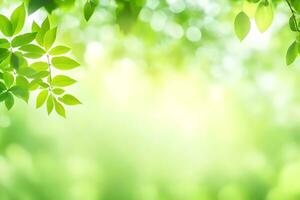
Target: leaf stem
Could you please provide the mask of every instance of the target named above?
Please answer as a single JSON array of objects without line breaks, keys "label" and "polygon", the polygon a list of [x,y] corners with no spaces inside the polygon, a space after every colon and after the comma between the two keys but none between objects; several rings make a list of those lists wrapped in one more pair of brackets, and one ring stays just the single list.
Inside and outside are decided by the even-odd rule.
[{"label": "leaf stem", "polygon": [[50,88],[49,88],[51,92],[52,90],[52,73],[51,66],[50,57],[48,53],[46,54],[48,66],[49,72],[49,82]]}]

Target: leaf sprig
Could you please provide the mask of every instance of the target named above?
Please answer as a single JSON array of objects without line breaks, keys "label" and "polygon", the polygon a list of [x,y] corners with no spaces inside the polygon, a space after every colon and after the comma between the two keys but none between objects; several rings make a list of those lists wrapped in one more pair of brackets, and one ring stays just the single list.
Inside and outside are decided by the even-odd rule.
[{"label": "leaf sprig", "polygon": [[72,78],[62,74],[53,76],[53,68],[60,72],[73,69],[81,65],[69,56],[70,48],[63,45],[55,45],[57,31],[57,27],[51,27],[48,16],[41,25],[34,22],[32,24],[32,32],[22,33],[23,28],[25,23],[27,14],[24,3],[14,10],[9,19],[0,13],[0,30],[4,37],[0,39],[0,102],[4,102],[8,110],[12,108],[15,101],[15,97],[21,98],[28,103],[31,92],[36,91],[38,94],[36,100],[36,107],[39,108],[46,104],[48,115],[54,110],[62,117],[66,117],[65,105],[70,106],[82,104],[75,96],[66,93],[65,88],[78,82]]}]

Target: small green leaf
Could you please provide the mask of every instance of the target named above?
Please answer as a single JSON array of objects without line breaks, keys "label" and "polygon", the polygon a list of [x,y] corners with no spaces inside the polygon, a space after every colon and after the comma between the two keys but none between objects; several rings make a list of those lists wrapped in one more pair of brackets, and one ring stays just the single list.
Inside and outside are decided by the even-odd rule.
[{"label": "small green leaf", "polygon": [[13,86],[10,90],[13,94],[19,98],[20,98],[26,102],[27,103],[28,103],[29,97],[29,93],[28,89],[25,89],[21,87],[17,86]]},{"label": "small green leaf", "polygon": [[61,87],[69,86],[77,82],[77,81],[67,76],[63,75],[57,75],[59,76],[55,76],[52,81],[52,85],[54,86]]},{"label": "small green leaf", "polygon": [[67,105],[78,105],[82,103],[75,97],[69,94],[68,94],[64,95],[65,96],[59,98],[59,100],[63,103]]},{"label": "small green leaf", "polygon": [[89,20],[93,14],[97,6],[97,3],[91,0],[89,0],[85,3],[84,8],[84,16],[86,21],[90,21]]},{"label": "small green leaf", "polygon": [[259,32],[265,32],[271,25],[273,21],[273,8],[269,0],[265,0],[263,1],[259,4],[255,14],[255,20],[259,30],[261,31]]},{"label": "small green leaf", "polygon": [[80,64],[74,60],[70,58],[63,56],[59,56],[61,57],[56,57],[52,58],[52,63],[55,68],[62,70],[69,70],[77,67],[81,65]]},{"label": "small green leaf", "polygon": [[10,59],[10,61],[11,67],[18,70],[20,67],[20,61],[18,55],[16,53],[12,53]]},{"label": "small green leaf", "polygon": [[238,38],[242,41],[248,34],[250,30],[251,26],[250,20],[247,14],[243,12],[240,12],[236,17],[234,22],[235,32]]},{"label": "small green leaf", "polygon": [[14,77],[11,73],[7,72],[4,72],[3,75],[3,79],[5,83],[5,85],[8,87],[6,88],[10,88],[14,82]]},{"label": "small green leaf", "polygon": [[49,76],[49,71],[40,71],[34,75],[34,78],[37,79],[41,79]]},{"label": "small green leaf", "polygon": [[1,93],[6,90],[7,90],[7,89],[3,82],[0,82],[0,93]]},{"label": "small green leaf", "polygon": [[50,47],[51,49],[51,47],[55,41],[56,37],[57,27],[53,28],[49,30],[45,33],[44,42],[44,46],[47,51]]},{"label": "small green leaf", "polygon": [[296,19],[294,15],[292,15],[289,20],[289,25],[291,30],[296,32],[297,30],[297,23]]},{"label": "small green leaf", "polygon": [[11,21],[5,16],[1,14],[0,15],[0,29],[1,31],[4,35],[9,37],[13,35],[12,26]]},{"label": "small green leaf", "polygon": [[46,17],[41,26],[40,28],[38,25],[34,25],[35,27],[35,29],[39,29],[38,34],[37,32],[36,40],[39,45],[43,46],[44,44],[44,38],[46,33],[50,28],[50,24],[49,19],[50,18]]},{"label": "small green leaf", "polygon": [[46,52],[42,49],[42,48],[36,45],[32,44],[28,44],[21,46],[19,49],[19,50],[30,53],[34,53],[42,55]]},{"label": "small green leaf", "polygon": [[22,29],[23,28],[26,16],[26,13],[24,4],[21,4],[20,6],[15,9],[11,16],[12,31],[14,35],[15,34],[19,33]]},{"label": "small green leaf", "polygon": [[48,97],[47,102],[47,109],[48,115],[50,115],[54,107],[53,98],[54,97],[50,94]]},{"label": "small green leaf", "polygon": [[49,51],[49,54],[53,56],[58,55],[64,54],[70,51],[70,48],[65,46],[57,46],[53,48]]},{"label": "small green leaf", "polygon": [[44,71],[48,69],[48,64],[45,62],[34,62],[36,63],[32,63],[30,66],[30,68],[31,68],[37,71]]},{"label": "small green leaf", "polygon": [[55,107],[55,109],[57,113],[58,114],[63,117],[66,118],[65,110],[62,104],[57,101],[58,100],[54,99]]},{"label": "small green leaf", "polygon": [[23,76],[17,76],[16,79],[16,85],[24,89],[28,89],[29,85],[29,83],[27,79]]},{"label": "small green leaf", "polygon": [[29,78],[33,78],[35,74],[36,76],[37,72],[33,69],[29,67],[23,67],[25,68],[21,68],[18,70],[18,74],[25,76]]},{"label": "small green leaf", "polygon": [[0,62],[4,61],[10,54],[11,53],[7,50],[9,49],[1,48],[0,48]]},{"label": "small green leaf", "polygon": [[294,42],[288,49],[286,56],[286,64],[289,65],[293,63],[297,57],[298,55],[298,46],[297,42]]},{"label": "small green leaf", "polygon": [[13,107],[14,103],[14,98],[12,94],[11,93],[7,93],[7,96],[5,100],[5,104],[7,109],[9,110]]},{"label": "small green leaf", "polygon": [[35,33],[28,33],[16,36],[12,41],[12,43],[11,43],[13,47],[16,47],[28,44],[32,42],[35,38],[37,33],[33,32]]},{"label": "small green leaf", "polygon": [[63,93],[66,91],[60,88],[55,88],[52,90],[54,94],[59,95],[63,94]]},{"label": "small green leaf", "polygon": [[40,108],[46,101],[48,96],[48,90],[42,90],[37,97],[36,106],[36,108]]},{"label": "small green leaf", "polygon": [[0,41],[0,48],[3,48],[8,49],[10,46],[9,41],[7,39],[1,38]]},{"label": "small green leaf", "polygon": [[10,92],[5,92],[1,94],[0,95],[0,102],[3,102],[7,97],[9,93]]}]

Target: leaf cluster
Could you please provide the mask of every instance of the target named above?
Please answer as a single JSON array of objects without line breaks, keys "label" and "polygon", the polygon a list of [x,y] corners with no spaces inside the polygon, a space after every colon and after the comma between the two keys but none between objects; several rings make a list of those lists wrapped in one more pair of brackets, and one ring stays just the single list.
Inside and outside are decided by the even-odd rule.
[{"label": "leaf cluster", "polygon": [[8,110],[13,107],[16,97],[23,99],[27,104],[31,93],[35,90],[38,94],[36,100],[36,107],[39,108],[45,104],[49,115],[55,109],[60,116],[65,117],[65,105],[77,105],[81,102],[72,95],[66,93],[65,88],[76,83],[76,80],[62,74],[57,75],[53,77],[53,67],[59,72],[74,69],[80,64],[68,56],[71,48],[61,45],[55,45],[57,31],[57,27],[51,27],[48,16],[40,26],[34,20],[31,26],[32,32],[22,33],[27,15],[24,3],[14,10],[9,19],[4,15],[0,14],[0,30],[3,35],[0,39],[0,102],[4,102]]}]

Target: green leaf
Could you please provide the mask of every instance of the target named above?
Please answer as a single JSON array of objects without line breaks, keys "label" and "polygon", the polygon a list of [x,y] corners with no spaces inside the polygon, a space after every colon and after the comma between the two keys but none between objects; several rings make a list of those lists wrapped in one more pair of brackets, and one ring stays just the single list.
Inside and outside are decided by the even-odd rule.
[{"label": "green leaf", "polygon": [[97,3],[91,0],[89,0],[85,3],[84,8],[84,17],[86,21],[90,21],[89,20],[93,14],[97,6]]},{"label": "green leaf", "polygon": [[53,98],[54,97],[50,94],[48,97],[47,102],[47,109],[48,115],[50,115],[54,107]]},{"label": "green leaf", "polygon": [[247,14],[243,12],[240,12],[236,17],[234,22],[235,32],[237,36],[240,40],[241,41],[247,36],[250,30],[251,26],[250,20]]},{"label": "green leaf", "polygon": [[28,89],[29,85],[29,83],[27,79],[23,76],[17,76],[16,79],[16,85],[24,89]]},{"label": "green leaf", "polygon": [[42,46],[44,45],[44,38],[46,33],[50,28],[50,24],[49,19],[50,18],[46,17],[41,26],[40,28],[37,24],[33,24],[34,28],[39,30],[37,34],[36,39],[37,43]]},{"label": "green leaf", "polygon": [[11,17],[12,30],[13,34],[15,34],[19,33],[22,29],[23,28],[26,16],[26,13],[24,3],[23,4],[16,8],[12,14]]},{"label": "green leaf", "polygon": [[35,38],[37,33],[33,32],[35,33],[28,33],[16,36],[12,41],[12,43],[11,43],[13,47],[16,47],[28,44],[32,42]]},{"label": "green leaf", "polygon": [[65,96],[59,98],[59,100],[63,103],[67,105],[78,105],[82,103],[75,97],[69,94],[68,94],[64,95]]},{"label": "green leaf", "polygon": [[9,93],[10,92],[5,92],[1,94],[0,95],[0,102],[3,102],[7,97]]},{"label": "green leaf", "polygon": [[14,98],[12,94],[11,93],[7,93],[7,96],[5,100],[5,104],[7,109],[9,110],[13,107],[14,103]]},{"label": "green leaf", "polygon": [[29,78],[33,78],[35,74],[36,76],[37,72],[33,69],[29,67],[23,67],[25,68],[21,68],[18,70],[18,74],[25,76]]},{"label": "green leaf", "polygon": [[6,90],[7,90],[7,89],[3,82],[0,82],[0,93],[1,93]]},{"label": "green leaf", "polygon": [[36,45],[32,44],[28,44],[21,46],[19,49],[19,50],[30,53],[34,53],[42,55],[46,52],[42,49],[42,48]]},{"label": "green leaf", "polygon": [[298,0],[292,0],[292,2],[291,2],[294,9],[298,12],[300,12],[300,1]]},{"label": "green leaf", "polygon": [[67,76],[63,75],[57,75],[59,76],[55,76],[52,80],[52,84],[53,86],[62,87],[69,86],[77,82],[77,81]]},{"label": "green leaf", "polygon": [[291,30],[296,32],[297,30],[297,23],[296,19],[294,15],[292,15],[289,20],[289,25]]},{"label": "green leaf", "polygon": [[265,32],[271,25],[273,21],[273,8],[271,4],[268,0],[264,0],[263,2],[262,0],[260,4],[259,4],[255,14],[255,20],[259,30],[261,31],[259,32]]},{"label": "green leaf", "polygon": [[8,87],[6,88],[10,88],[14,82],[14,77],[11,73],[7,72],[4,72],[3,75],[3,79],[5,83],[5,85]]},{"label": "green leaf", "polygon": [[12,25],[9,19],[5,16],[1,14],[0,15],[0,29],[1,31],[4,35],[9,37],[13,35],[12,26]]},{"label": "green leaf", "polygon": [[43,71],[48,70],[48,64],[45,62],[36,62],[34,63],[33,63],[30,65],[30,69],[31,68],[37,71]]},{"label": "green leaf", "polygon": [[41,79],[49,76],[50,73],[47,71],[40,71],[34,75],[34,78],[37,79]]},{"label": "green leaf", "polygon": [[70,58],[63,56],[59,56],[61,57],[56,57],[52,58],[52,63],[55,68],[62,70],[69,70],[77,67],[81,65],[80,64],[74,60]]},{"label": "green leaf", "polygon": [[40,108],[46,101],[48,96],[48,90],[42,90],[37,97],[36,106],[36,108]]},{"label": "green leaf", "polygon": [[63,93],[66,91],[60,88],[54,88],[52,91],[54,94],[59,95],[63,94]]},{"label": "green leaf", "polygon": [[10,46],[10,44],[8,40],[3,38],[1,38],[0,41],[0,48],[3,48],[8,49]]},{"label": "green leaf", "polygon": [[298,46],[297,42],[294,42],[288,49],[286,56],[286,64],[289,65],[293,63],[297,57],[298,55]]},{"label": "green leaf", "polygon": [[19,98],[20,98],[26,102],[27,103],[28,103],[29,97],[29,93],[28,89],[25,89],[19,86],[13,86],[10,90],[13,94]]},{"label": "green leaf", "polygon": [[20,61],[18,55],[16,53],[12,53],[10,59],[10,63],[11,67],[18,70],[20,67]]},{"label": "green leaf", "polygon": [[4,61],[10,54],[11,53],[7,50],[9,49],[1,48],[0,48],[0,62]]},{"label": "green leaf", "polygon": [[57,55],[64,54],[70,51],[70,48],[65,46],[57,46],[53,48],[49,51],[49,54],[53,56]]},{"label": "green leaf", "polygon": [[24,53],[24,55],[23,53],[24,57],[28,58],[35,59],[39,58],[43,56],[42,54],[34,53]]},{"label": "green leaf", "polygon": [[58,100],[54,99],[55,107],[55,109],[57,113],[58,114],[63,117],[66,118],[65,110],[62,104],[57,101]]},{"label": "green leaf", "polygon": [[49,30],[45,33],[44,42],[44,46],[46,49],[47,51],[50,47],[51,49],[51,47],[55,41],[56,37],[57,27],[53,28]]}]

